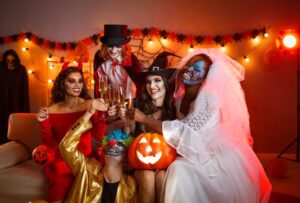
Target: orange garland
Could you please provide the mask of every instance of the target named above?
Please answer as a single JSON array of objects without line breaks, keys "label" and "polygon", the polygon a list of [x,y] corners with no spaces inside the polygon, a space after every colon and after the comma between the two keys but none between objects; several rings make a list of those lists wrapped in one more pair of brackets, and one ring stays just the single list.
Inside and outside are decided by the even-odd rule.
[{"label": "orange garland", "polygon": [[[180,33],[170,32],[153,27],[149,28],[139,28],[129,29],[130,34],[132,38],[142,38],[147,37],[154,38],[162,38],[181,43],[184,43],[192,45],[203,44],[215,44],[224,45],[236,41],[246,40],[252,37],[253,38],[260,35],[264,35],[267,31],[266,27],[253,29],[253,30],[227,35],[206,36],[198,35],[188,35]],[[10,44],[26,38],[30,40],[40,46],[44,48],[51,49],[57,51],[71,51],[75,50],[77,46],[81,43],[88,47],[94,44],[98,44],[99,39],[103,34],[103,32],[97,33],[93,35],[78,41],[68,42],[56,42],[45,39],[29,32],[23,32],[17,34],[1,37],[0,38],[0,45],[5,44]]]}]

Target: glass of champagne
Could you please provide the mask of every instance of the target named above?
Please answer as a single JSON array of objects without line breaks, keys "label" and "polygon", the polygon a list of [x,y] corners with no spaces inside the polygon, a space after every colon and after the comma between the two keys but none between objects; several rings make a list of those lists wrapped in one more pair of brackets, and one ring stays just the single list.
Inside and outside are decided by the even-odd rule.
[{"label": "glass of champagne", "polygon": [[123,88],[121,87],[120,86],[117,90],[117,102],[118,106],[124,106],[125,99],[123,98],[125,97]]},{"label": "glass of champagne", "polygon": [[99,89],[98,89],[100,96],[100,98],[105,99],[105,96],[108,90],[108,79],[106,75],[100,75],[99,78]]},{"label": "glass of champagne", "polygon": [[[111,107],[118,104],[117,101],[118,103],[118,90],[117,85],[111,84],[109,84],[108,87],[108,100],[110,107]],[[113,115],[115,116],[109,116],[109,119],[116,119],[117,117],[117,115]]]},{"label": "glass of champagne", "polygon": [[134,117],[134,113],[135,111],[133,102],[133,98],[131,96],[127,99],[126,106],[126,115],[131,121]]},{"label": "glass of champagne", "polygon": [[[101,98],[105,100],[106,102],[108,87],[108,79],[106,75],[100,75],[99,78],[99,85],[98,89],[100,97]],[[107,116],[107,112],[100,111],[98,114],[98,119],[101,120],[106,120],[108,115]]]}]

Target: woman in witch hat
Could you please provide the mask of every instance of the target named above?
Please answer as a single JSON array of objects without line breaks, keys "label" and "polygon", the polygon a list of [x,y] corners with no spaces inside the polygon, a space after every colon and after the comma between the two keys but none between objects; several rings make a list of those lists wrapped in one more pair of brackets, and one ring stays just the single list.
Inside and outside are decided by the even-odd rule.
[{"label": "woman in witch hat", "polygon": [[[172,76],[176,69],[167,67],[169,66],[167,57],[174,54],[167,52],[162,52],[156,57],[151,65],[148,69],[148,71],[137,74],[140,79],[141,83],[142,94],[136,98],[135,106],[146,115],[151,118],[164,121],[165,120],[171,120],[175,119],[175,113],[176,111],[173,102],[174,81]],[[153,203],[158,201],[160,194],[161,187],[164,179],[165,174],[165,170],[149,170],[135,169],[134,174],[137,181],[138,187],[138,203]],[[136,136],[144,132],[155,132],[150,128],[145,125],[140,123],[136,123],[134,133],[135,137]],[[125,109],[123,109],[123,115],[127,115],[124,113]]]}]

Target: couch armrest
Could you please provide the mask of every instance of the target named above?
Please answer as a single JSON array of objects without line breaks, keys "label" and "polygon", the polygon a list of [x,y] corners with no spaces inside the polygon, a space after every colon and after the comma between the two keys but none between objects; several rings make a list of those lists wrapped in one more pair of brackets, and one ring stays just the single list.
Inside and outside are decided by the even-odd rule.
[{"label": "couch armrest", "polygon": [[8,131],[7,135],[8,139],[20,142],[20,143],[24,144],[25,147],[27,147],[28,151],[32,152],[35,147],[40,143],[40,126],[38,121],[37,120],[36,113],[12,113],[9,118]]},{"label": "couch armrest", "polygon": [[10,142],[0,145],[0,169],[8,168],[28,159],[31,158],[31,155],[26,147],[22,144],[16,141],[10,141]]}]

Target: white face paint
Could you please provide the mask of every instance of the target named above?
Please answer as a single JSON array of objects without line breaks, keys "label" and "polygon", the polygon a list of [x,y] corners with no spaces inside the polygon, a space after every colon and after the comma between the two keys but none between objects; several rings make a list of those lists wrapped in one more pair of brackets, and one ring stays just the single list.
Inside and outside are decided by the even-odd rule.
[{"label": "white face paint", "polygon": [[80,73],[78,72],[73,72],[75,73],[70,73],[65,80],[64,85],[65,89],[65,93],[70,96],[77,97],[79,96],[82,90],[83,86],[83,79]]},{"label": "white face paint", "polygon": [[114,46],[110,47],[110,46],[106,49],[108,49],[108,53],[111,59],[116,59],[121,56],[122,48],[121,46]]},{"label": "white face paint", "polygon": [[146,88],[148,93],[154,102],[153,103],[157,105],[162,106],[163,104],[164,99],[166,92],[166,88],[162,77],[157,75],[148,75],[146,79]]}]

